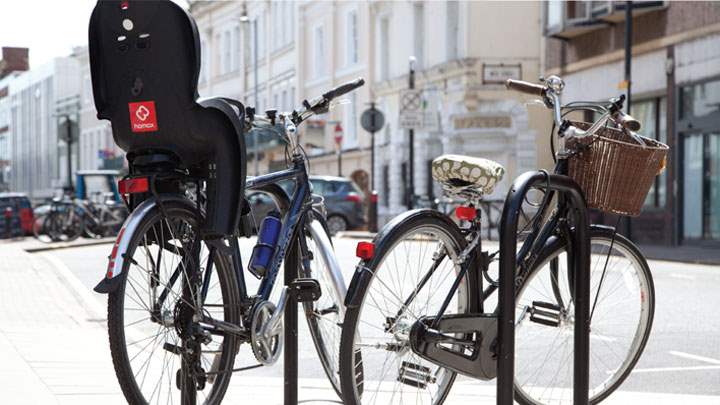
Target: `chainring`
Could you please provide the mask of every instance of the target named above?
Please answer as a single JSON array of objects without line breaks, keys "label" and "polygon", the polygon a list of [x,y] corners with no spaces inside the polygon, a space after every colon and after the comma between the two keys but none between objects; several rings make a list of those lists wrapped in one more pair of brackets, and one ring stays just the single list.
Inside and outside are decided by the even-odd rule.
[{"label": "chainring", "polygon": [[264,365],[272,365],[278,360],[282,347],[282,340],[283,334],[282,325],[274,334],[264,331],[276,308],[274,304],[268,301],[260,301],[253,308],[250,334],[252,351],[257,361]]}]

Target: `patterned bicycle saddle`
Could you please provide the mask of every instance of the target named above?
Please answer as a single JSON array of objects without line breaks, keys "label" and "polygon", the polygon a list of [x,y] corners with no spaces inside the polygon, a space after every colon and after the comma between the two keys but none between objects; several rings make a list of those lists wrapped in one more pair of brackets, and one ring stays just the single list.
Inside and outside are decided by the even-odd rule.
[{"label": "patterned bicycle saddle", "polygon": [[458,155],[445,154],[434,159],[432,163],[432,175],[434,179],[443,185],[443,187],[451,189],[456,188],[474,188],[483,194],[491,194],[496,184],[501,181],[505,172],[505,168],[498,163],[487,159]]}]

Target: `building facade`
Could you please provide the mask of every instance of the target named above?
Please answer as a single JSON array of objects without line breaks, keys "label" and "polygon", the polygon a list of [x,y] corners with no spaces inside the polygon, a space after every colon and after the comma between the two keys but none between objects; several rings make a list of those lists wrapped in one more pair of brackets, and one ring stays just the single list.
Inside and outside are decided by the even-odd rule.
[{"label": "building facade", "polygon": [[[634,3],[632,14],[632,61],[631,80],[632,102],[629,112],[643,123],[642,134],[666,143],[671,147],[666,172],[657,178],[640,217],[632,219],[628,229],[633,239],[640,242],[671,245],[688,244],[720,246],[720,4],[715,2],[675,2],[649,1]],[[625,2],[550,2],[545,4],[546,66],[548,73],[560,74],[567,82],[563,101],[582,100],[604,100],[623,93],[624,65]],[[606,215],[604,220],[614,225],[616,220]]]},{"label": "building facade", "polygon": [[0,192],[9,191],[9,178],[11,171],[10,127],[11,125],[11,104],[9,94],[9,86],[11,81],[17,76],[29,68],[29,50],[26,48],[6,47],[2,47],[2,56],[0,59]]},{"label": "building facade", "polygon": [[[550,157],[536,154],[540,129],[549,129],[549,120],[543,110],[527,111],[524,98],[504,90],[503,81],[508,77],[534,80],[541,74],[541,5],[533,3],[467,2],[416,2],[366,1],[326,2],[247,1],[217,3],[193,2],[190,9],[200,29],[203,56],[200,95],[225,95],[238,98],[262,111],[267,108],[286,110],[335,86],[360,76],[366,79],[367,85],[355,92],[329,113],[306,123],[301,130],[301,141],[310,157],[310,171],[314,174],[341,174],[352,179],[369,192],[372,172],[379,195],[381,221],[406,210],[408,176],[414,176],[414,195],[432,198],[439,196],[439,188],[430,180],[429,161],[443,153],[463,153],[497,160],[508,168],[506,179],[491,198],[502,196],[513,177],[523,171],[549,165]],[[416,86],[420,90],[435,125],[416,129],[414,166],[410,169],[407,131],[399,126],[400,94],[408,85],[408,59],[415,56]],[[371,168],[370,134],[360,127],[360,116],[372,100],[384,114],[386,125],[375,137],[376,167]],[[281,167],[285,163],[282,145],[262,143],[257,173]],[[249,173],[256,173],[252,141],[248,139]],[[336,135],[342,135],[340,147],[336,143]]]},{"label": "building facade", "polygon": [[[242,100],[246,106],[254,106],[258,114],[270,109],[289,111],[299,106],[303,99],[314,97],[343,82],[359,76],[366,76],[368,66],[361,57],[367,53],[367,36],[368,2],[248,1],[244,2],[192,2],[190,10],[197,23],[201,38],[202,66],[199,82],[199,93],[203,96],[226,96]],[[310,174],[339,174],[356,179],[360,183],[368,183],[369,139],[360,136],[358,119],[360,110],[368,101],[370,91],[367,86],[356,93],[349,95],[343,104],[324,116],[306,122],[299,130],[300,141],[310,157]],[[247,140],[249,173],[255,175],[282,168],[285,164],[284,146],[278,137],[271,134],[255,134]],[[340,160],[334,140],[338,126],[343,132]],[[342,28],[349,21],[353,29]]]},{"label": "building facade", "polygon": [[[514,177],[525,171],[548,166],[551,155],[536,152],[548,149],[545,133],[549,128],[550,117],[544,109],[528,109],[524,98],[505,89],[504,79],[511,78],[535,81],[541,73],[541,4],[528,2],[372,2],[370,33],[374,51],[370,59],[373,97],[386,114],[387,124],[377,139],[375,183],[379,193],[379,211],[382,217],[389,218],[407,209],[406,202],[412,195],[433,199],[440,196],[441,188],[431,180],[430,163],[436,156],[449,153],[483,157],[497,161],[507,168],[504,180],[499,184],[490,199],[503,198]],[[408,131],[400,127],[401,92],[408,88],[409,58],[414,56],[415,88],[422,90],[422,102],[431,118],[428,125],[415,130],[414,161],[410,168]],[[412,175],[414,190],[410,191],[406,185]]]},{"label": "building facade", "polygon": [[65,187],[68,178],[67,165],[68,154],[67,145],[62,139],[63,135],[67,134],[69,118],[70,131],[76,133],[78,119],[80,78],[78,61],[71,57],[54,58],[53,60],[39,67],[20,74],[8,82],[8,94],[10,105],[9,145],[12,162],[10,179],[10,190],[27,193],[31,199],[40,199],[52,196],[57,188]]},{"label": "building facade", "polygon": [[127,166],[123,151],[114,143],[110,121],[97,119],[97,114],[94,103],[90,70],[88,47],[79,47],[74,50],[74,57],[78,60],[80,81],[79,102],[80,108],[79,117],[80,131],[78,141],[78,154],[77,158],[79,170],[110,169],[122,169]]}]

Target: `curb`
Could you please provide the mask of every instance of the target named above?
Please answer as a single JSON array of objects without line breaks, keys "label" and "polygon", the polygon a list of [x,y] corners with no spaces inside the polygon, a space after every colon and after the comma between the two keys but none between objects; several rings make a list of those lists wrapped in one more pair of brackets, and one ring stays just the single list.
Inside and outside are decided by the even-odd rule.
[{"label": "curb", "polygon": [[76,248],[114,243],[116,239],[114,237],[105,238],[85,241],[79,243],[75,243],[71,242],[59,244],[34,247],[21,248],[25,251],[29,253],[35,253],[47,251]]}]

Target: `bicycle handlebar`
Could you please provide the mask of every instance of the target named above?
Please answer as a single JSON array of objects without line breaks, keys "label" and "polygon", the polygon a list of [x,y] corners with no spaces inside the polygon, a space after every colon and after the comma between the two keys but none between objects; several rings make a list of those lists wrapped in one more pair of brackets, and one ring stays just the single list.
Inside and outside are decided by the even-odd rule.
[{"label": "bicycle handlebar", "polygon": [[342,84],[327,92],[322,95],[328,102],[335,98],[341,96],[354,90],[364,85],[365,82],[363,78],[359,77],[352,81]]},{"label": "bicycle handlebar", "polygon": [[533,95],[542,96],[546,93],[547,87],[532,83],[520,80],[506,79],[505,85],[507,89]]}]

